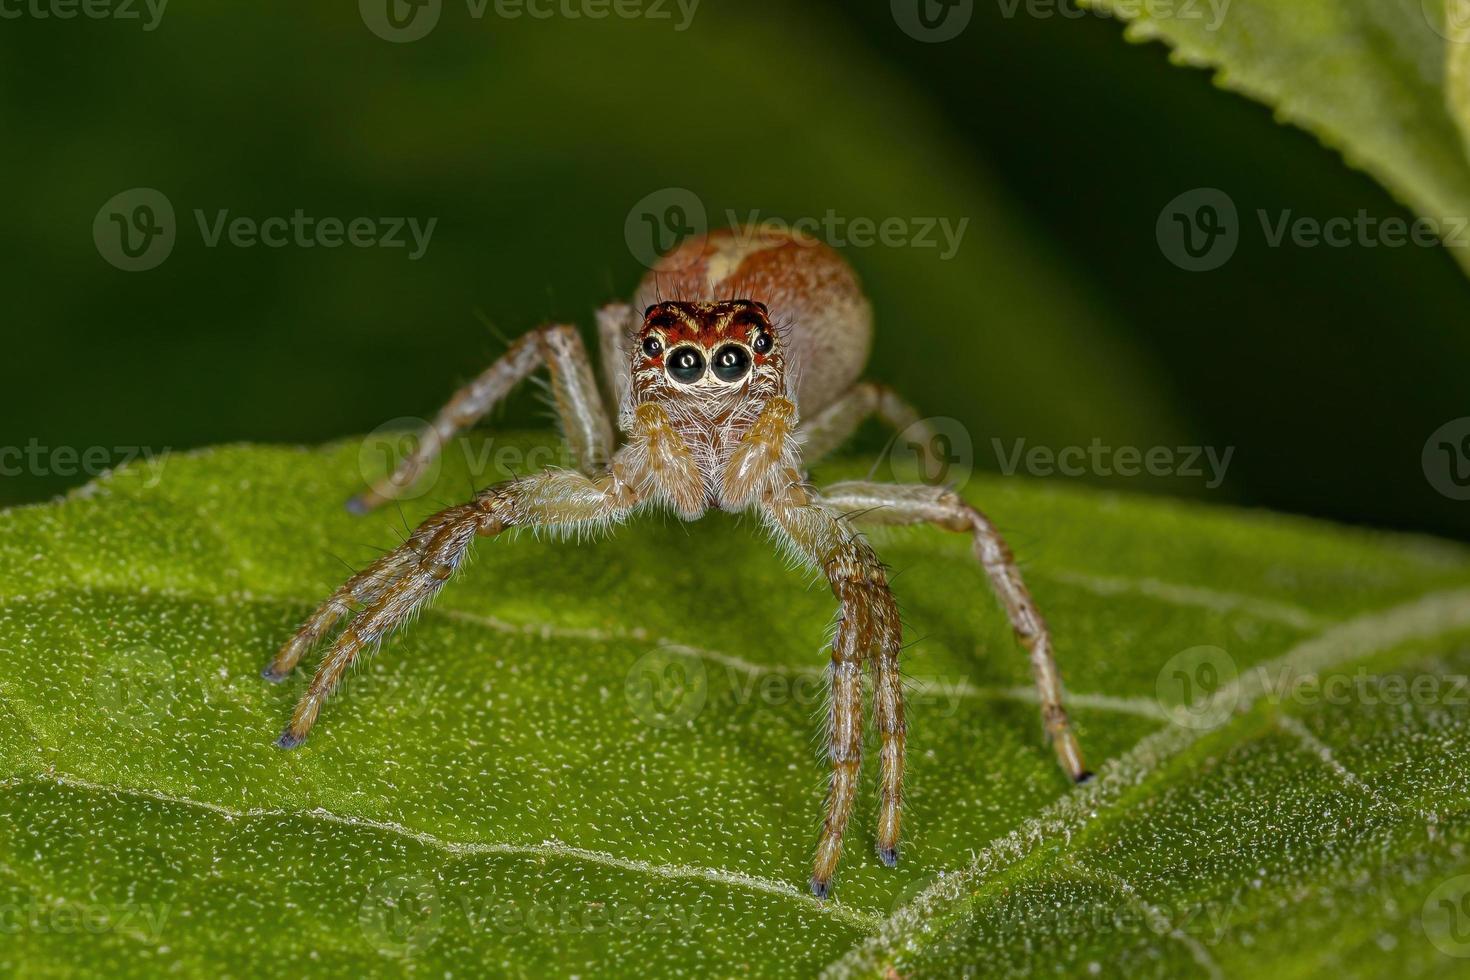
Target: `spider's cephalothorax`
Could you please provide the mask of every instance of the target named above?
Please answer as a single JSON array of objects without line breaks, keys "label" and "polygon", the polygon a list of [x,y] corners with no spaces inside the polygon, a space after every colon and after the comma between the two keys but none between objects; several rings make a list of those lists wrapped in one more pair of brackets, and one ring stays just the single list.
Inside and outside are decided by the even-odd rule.
[{"label": "spider's cephalothorax", "polygon": [[[788,379],[784,339],[779,340],[764,303],[738,299],[712,302],[666,301],[649,306],[631,348],[631,390],[619,420],[624,431],[638,429],[638,412],[661,415],[673,432],[669,444],[686,448],[698,474],[699,499],[675,486],[663,487],[669,503],[684,517],[695,518],[707,507],[735,510],[749,504],[753,484],[728,480],[727,467],[762,416],[778,400],[794,407],[795,395]],[[793,467],[797,464],[793,445],[769,443],[771,451],[792,453],[785,463]]]},{"label": "spider's cephalothorax", "polygon": [[[872,674],[872,712],[880,743],[877,854],[890,867],[898,860],[906,727],[899,665],[901,626],[884,567],[851,522],[930,525],[970,535],[974,552],[1031,659],[1045,727],[1064,770],[1077,782],[1089,778],[1064,708],[1049,633],[1001,536],[981,512],[946,487],[851,482],[816,489],[807,482],[805,466],[835,448],[870,414],[901,430],[919,424],[915,413],[888,389],[859,379],[871,342],[871,311],[848,265],[827,246],[779,229],[737,227],[690,239],[662,259],[642,282],[633,304],[612,304],[598,312],[606,391],[600,391],[578,332],[568,325],[542,326],[515,343],[501,359],[453,396],[397,470],[348,504],[359,513],[381,504],[415,481],[447,440],[485,415],[515,384],[543,365],[548,369],[565,436],[579,468],[552,469],[493,486],[423,522],[403,544],[348,580],[312,614],[263,672],[271,680],[283,680],[304,654],[346,619],[277,744],[288,749],[303,742],[323,704],[354,660],[430,599],[458,568],[474,538],[514,528],[597,529],[624,521],[643,508],[660,505],[691,521],[710,509],[757,512],[775,537],[826,577],[841,607],[831,653],[828,751],[832,772],[810,886],[818,898],[827,896],[857,791],[862,739],[863,671]],[[615,404],[621,438],[615,443],[604,398]]]}]

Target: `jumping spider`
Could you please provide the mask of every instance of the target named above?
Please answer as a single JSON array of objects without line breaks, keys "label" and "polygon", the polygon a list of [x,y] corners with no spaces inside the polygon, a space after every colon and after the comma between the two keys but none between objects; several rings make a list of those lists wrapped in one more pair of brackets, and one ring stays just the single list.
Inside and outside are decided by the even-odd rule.
[{"label": "jumping spider", "polygon": [[824,573],[840,606],[830,665],[829,755],[832,773],[810,887],[820,899],[828,894],[857,789],[862,738],[862,669],[873,670],[874,719],[881,738],[877,855],[887,867],[897,864],[906,730],[899,664],[901,625],[884,567],[852,522],[934,525],[973,536],[973,550],[1030,658],[1045,727],[1064,771],[1079,783],[1089,777],[1067,718],[1049,633],[1003,540],[985,516],[946,487],[849,482],[814,490],[803,466],[831,452],[871,414],[901,431],[918,421],[913,409],[881,385],[859,380],[871,342],[871,310],[850,267],[827,246],[772,229],[728,229],[687,240],[653,267],[631,305],[609,304],[597,313],[608,395],[618,406],[618,447],[580,335],[571,325],[545,325],[515,342],[504,356],[451,398],[398,469],[348,504],[359,514],[380,505],[421,474],[448,439],[480,419],[520,381],[544,364],[577,471],[554,468],[498,484],[425,520],[403,544],[348,580],[311,615],[263,672],[278,682],[340,621],[353,617],[332,644],[277,745],[291,749],[304,741],[325,701],[361,651],[378,643],[433,596],[457,570],[474,538],[518,527],[600,530],[658,504],[691,522],[710,509],[756,512],[778,540]]}]

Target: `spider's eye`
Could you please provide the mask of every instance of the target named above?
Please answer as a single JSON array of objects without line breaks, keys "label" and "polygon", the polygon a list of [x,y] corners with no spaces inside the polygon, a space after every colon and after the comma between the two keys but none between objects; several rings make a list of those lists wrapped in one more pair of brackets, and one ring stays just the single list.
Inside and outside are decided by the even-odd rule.
[{"label": "spider's eye", "polygon": [[670,354],[666,361],[668,372],[677,381],[690,385],[700,379],[705,371],[705,362],[702,356],[694,347],[679,347]]},{"label": "spider's eye", "polygon": [[734,382],[745,376],[751,368],[751,357],[744,348],[736,344],[728,344],[721,347],[714,353],[712,361],[714,374],[723,382]]},{"label": "spider's eye", "polygon": [[773,345],[773,339],[769,333],[762,331],[755,339],[752,346],[756,353],[764,355],[772,349]]},{"label": "spider's eye", "polygon": [[658,338],[654,336],[649,336],[644,339],[642,345],[642,349],[645,355],[650,358],[656,357],[662,352],[663,348],[662,344]]}]

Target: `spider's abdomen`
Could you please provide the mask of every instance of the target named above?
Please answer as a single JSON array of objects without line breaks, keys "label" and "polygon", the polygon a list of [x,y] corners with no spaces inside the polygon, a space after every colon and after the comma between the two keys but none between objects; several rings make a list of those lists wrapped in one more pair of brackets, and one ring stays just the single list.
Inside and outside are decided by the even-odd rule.
[{"label": "spider's abdomen", "polygon": [[750,299],[766,304],[774,327],[786,347],[788,365],[797,372],[797,402],[804,416],[816,413],[858,380],[869,355],[872,329],[871,308],[851,267],[836,251],[819,241],[780,227],[725,228],[686,240],[660,260],[641,283],[633,303],[638,310],[660,301],[708,302],[732,299]]}]

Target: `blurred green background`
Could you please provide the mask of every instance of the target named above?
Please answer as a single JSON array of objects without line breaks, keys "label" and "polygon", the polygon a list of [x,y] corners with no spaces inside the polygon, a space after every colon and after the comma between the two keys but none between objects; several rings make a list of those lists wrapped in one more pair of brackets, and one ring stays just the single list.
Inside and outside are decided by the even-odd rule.
[{"label": "blurred green background", "polygon": [[[597,304],[628,295],[643,269],[624,235],[630,208],[667,187],[692,190],[715,225],[727,214],[970,219],[957,256],[911,247],[846,248],[877,305],[879,332],[871,373],[907,392],[926,414],[959,418],[973,435],[977,465],[997,470],[996,445],[1235,446],[1225,484],[1211,491],[1201,478],[1087,476],[1088,481],[1470,538],[1470,506],[1435,492],[1420,466],[1425,439],[1444,422],[1467,414],[1470,285],[1443,248],[1269,248],[1254,212],[1303,216],[1413,216],[1310,135],[1275,124],[1268,109],[1214,89],[1205,73],[1170,66],[1163,47],[1125,44],[1117,23],[1061,5],[1053,16],[1027,16],[1025,6],[977,1],[969,27],[947,43],[921,43],[900,28],[889,5],[701,0],[690,19],[670,0],[634,18],[507,17],[445,0],[435,28],[412,43],[389,43],[369,29],[357,4],[221,1],[167,6],[153,30],[140,1],[141,19],[0,19],[0,172],[12,215],[0,244],[6,369],[0,387],[0,446],[185,448],[234,440],[312,443],[370,430],[392,418],[426,415],[502,350],[503,339],[553,317],[588,327]],[[427,253],[411,262],[405,249],[206,246],[193,211],[208,215],[437,218]],[[1167,201],[1198,186],[1224,189],[1241,212],[1241,246],[1221,269],[1181,271],[1160,250],[1154,226]],[[93,221],[105,201],[135,186],[159,189],[177,212],[177,242],[165,262],[145,272],[115,269],[93,243]],[[0,504],[40,499],[83,481],[50,462],[0,479]],[[544,425],[547,410],[529,389],[490,424]]]}]

